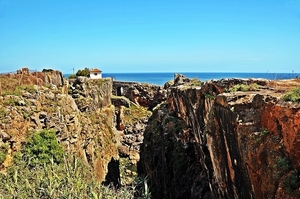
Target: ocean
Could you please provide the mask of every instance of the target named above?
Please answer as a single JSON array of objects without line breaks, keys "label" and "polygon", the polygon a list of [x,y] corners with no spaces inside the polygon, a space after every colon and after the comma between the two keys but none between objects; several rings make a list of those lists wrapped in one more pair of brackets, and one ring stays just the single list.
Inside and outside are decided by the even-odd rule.
[{"label": "ocean", "polygon": [[[189,78],[197,78],[201,80],[201,81],[205,81],[213,79],[232,78],[262,78],[271,80],[284,79],[289,79],[293,78],[300,77],[300,73],[224,73],[218,72],[220,73],[212,72],[193,72],[195,73],[189,72],[183,72],[182,74]],[[148,83],[162,86],[163,85],[167,82],[174,79],[174,73],[169,72],[165,72],[163,73],[102,73],[103,78],[104,77],[112,77],[114,80],[119,81],[124,81],[144,83]],[[70,74],[65,74],[63,75],[67,78]]]},{"label": "ocean", "polygon": [[[300,77],[300,73],[213,73],[207,72],[203,73],[197,72],[194,73],[190,72],[183,73],[185,72],[181,73],[182,74],[189,78],[197,78],[201,80],[201,81],[205,81],[213,79],[232,78],[262,78],[271,80],[282,79],[289,79],[293,78]],[[126,81],[143,83],[147,83],[159,85],[163,85],[167,82],[174,79],[174,73],[103,73],[102,76],[105,77],[111,77],[115,79],[113,80],[120,81]]]}]

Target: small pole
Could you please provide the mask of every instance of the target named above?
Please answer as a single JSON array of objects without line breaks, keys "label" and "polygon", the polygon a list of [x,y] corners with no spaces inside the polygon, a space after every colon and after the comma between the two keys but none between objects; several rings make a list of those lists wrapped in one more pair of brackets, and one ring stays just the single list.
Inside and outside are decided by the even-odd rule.
[{"label": "small pole", "polygon": [[21,86],[22,79],[24,71],[22,70],[21,76],[19,82],[19,86]]}]

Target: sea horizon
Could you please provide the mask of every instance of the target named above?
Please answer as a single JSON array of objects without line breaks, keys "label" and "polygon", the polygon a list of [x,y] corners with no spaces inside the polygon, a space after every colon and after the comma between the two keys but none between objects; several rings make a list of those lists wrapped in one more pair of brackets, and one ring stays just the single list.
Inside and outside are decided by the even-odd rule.
[{"label": "sea horizon", "polygon": [[[258,72],[131,72],[133,73],[128,72],[124,73],[118,72],[116,73],[102,73],[102,77],[105,78],[110,77],[117,81],[135,82],[142,83],[146,83],[158,85],[162,86],[167,82],[174,79],[174,74],[181,74],[189,78],[196,78],[202,81],[206,81],[214,79],[218,80],[225,78],[261,78],[270,80],[285,79],[289,79],[296,78],[300,77],[300,73],[272,73],[264,72],[266,73]],[[72,74],[63,74],[66,78]]]}]

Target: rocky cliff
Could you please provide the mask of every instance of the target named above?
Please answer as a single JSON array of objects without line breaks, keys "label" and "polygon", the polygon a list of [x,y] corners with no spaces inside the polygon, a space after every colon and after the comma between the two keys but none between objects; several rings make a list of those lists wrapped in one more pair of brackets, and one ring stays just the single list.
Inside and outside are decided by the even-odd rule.
[{"label": "rocky cliff", "polygon": [[[44,129],[51,129],[55,131],[57,136],[58,141],[62,144],[68,155],[74,154],[83,159],[89,164],[97,177],[98,181],[104,181],[109,168],[108,164],[117,164],[118,155],[116,131],[114,117],[114,107],[111,103],[112,83],[112,79],[89,80],[85,78],[78,78],[73,84],[69,85],[62,77],[61,72],[53,71],[47,71],[30,73],[24,69],[16,74],[1,76],[2,94],[0,98],[0,118],[1,122],[0,127],[1,134],[0,145],[9,143],[10,148],[7,152],[6,157],[1,167],[3,169],[11,164],[11,158],[15,152],[20,151],[23,144],[26,143],[28,136],[35,132]],[[115,175],[106,180],[118,183],[119,176]],[[7,86],[2,86],[7,83]]]},{"label": "rocky cliff", "polygon": [[149,176],[152,192],[154,198],[299,198],[299,190],[300,182],[299,173],[300,131],[299,122],[300,106],[298,102],[284,102],[280,97],[292,88],[300,86],[299,79],[287,81],[270,81],[258,79],[225,79],[218,81],[205,82],[200,86],[188,86],[180,78],[180,83],[175,86],[169,88],[168,102],[156,109],[145,132],[145,137],[141,152],[140,171]]},{"label": "rocky cliff", "polygon": [[[75,80],[69,82],[64,79],[60,71],[46,70],[30,73],[29,69],[25,68],[15,74],[1,75],[0,80],[0,149],[1,154],[0,171],[4,172],[12,163],[12,158],[15,153],[20,151],[30,135],[43,129],[55,130],[57,139],[66,151],[67,155],[75,155],[85,160],[90,166],[98,180],[109,184],[113,182],[115,186],[131,184],[137,175],[136,164],[139,158],[140,145],[143,141],[143,134],[149,117],[152,113],[148,110],[149,105],[153,106],[166,99],[166,95],[162,96],[161,87],[134,83],[130,87],[123,84],[116,84],[123,87],[124,96],[114,96],[114,84],[111,78],[94,80],[84,77],[79,77]],[[10,150],[6,150],[8,144]],[[140,103],[147,107],[139,105]]]}]

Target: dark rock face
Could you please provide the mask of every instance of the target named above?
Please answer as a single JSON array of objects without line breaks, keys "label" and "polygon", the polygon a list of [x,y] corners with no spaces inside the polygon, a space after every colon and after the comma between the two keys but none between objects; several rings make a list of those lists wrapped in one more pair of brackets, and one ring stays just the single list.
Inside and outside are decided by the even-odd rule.
[{"label": "dark rock face", "polygon": [[[201,165],[201,164],[205,162],[205,166],[210,164],[209,159],[202,159],[204,162],[198,162],[199,159],[203,158],[203,154],[199,153],[200,145],[195,144],[194,136],[191,128],[181,119],[176,116],[175,112],[170,112],[168,105],[162,105],[158,110],[154,111],[153,115],[150,120],[147,128],[144,134],[144,143],[141,148],[141,158],[138,166],[139,172],[147,174],[149,178],[151,186],[151,197],[156,198],[213,198],[213,195],[209,187],[209,170]],[[203,152],[207,154],[207,151]]]},{"label": "dark rock face", "polygon": [[115,160],[113,157],[110,162],[108,164],[108,172],[106,176],[104,184],[107,186],[111,186],[115,188],[119,188],[121,184],[120,183],[120,175],[119,164],[119,160]]},{"label": "dark rock face", "polygon": [[119,96],[124,96],[134,103],[142,106],[147,107],[150,109],[154,108],[155,106],[164,101],[167,99],[167,91],[161,87],[156,85],[145,84],[141,84],[133,82],[119,82],[115,81],[113,84],[113,94]]},{"label": "dark rock face", "polygon": [[[271,88],[270,81],[258,79],[223,79],[225,80],[207,82],[200,87],[194,88],[189,88],[182,85],[170,88],[168,104],[158,108],[150,120],[144,135],[144,143],[141,149],[141,160],[139,164],[139,170],[149,176],[153,198],[270,198],[296,198],[300,196],[299,188],[300,180],[295,174],[299,173],[300,129],[299,123],[300,104],[284,102],[280,100],[282,88]],[[245,84],[249,85],[254,83],[260,86],[258,91],[251,91],[224,93],[229,88],[237,84]],[[285,90],[287,83],[278,81],[275,85],[285,84]],[[299,82],[292,82],[294,86],[299,86]],[[291,179],[295,180],[292,184]]]},{"label": "dark rock face", "polygon": [[129,108],[130,106],[130,102],[127,98],[119,97],[114,97],[110,99],[112,100],[111,101],[114,106],[118,107],[123,106]]}]

